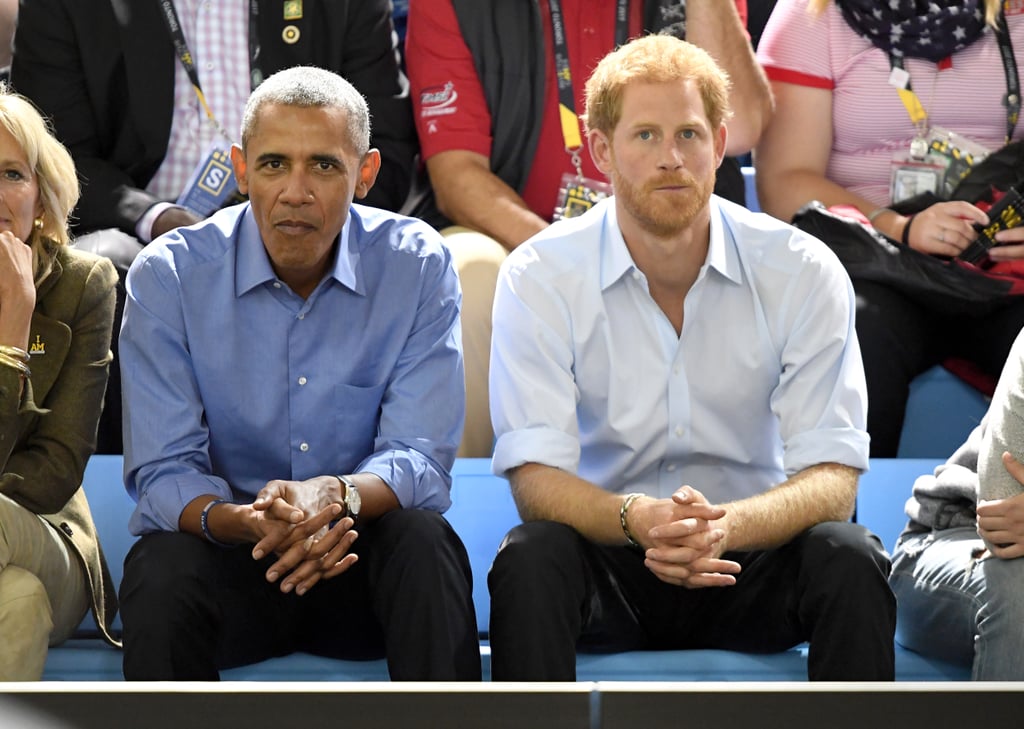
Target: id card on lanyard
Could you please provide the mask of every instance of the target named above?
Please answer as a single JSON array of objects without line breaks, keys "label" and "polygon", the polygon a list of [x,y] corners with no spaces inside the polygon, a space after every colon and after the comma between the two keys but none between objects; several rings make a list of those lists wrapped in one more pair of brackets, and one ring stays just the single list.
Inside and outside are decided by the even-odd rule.
[{"label": "id card on lanyard", "polygon": [[[890,54],[890,84],[895,87],[917,132],[907,152],[895,155],[892,162],[890,197],[893,204],[918,194],[930,192],[947,199],[952,191],[973,165],[986,157],[991,152],[981,145],[951,131],[928,125],[928,114],[912,87],[901,56]],[[1006,144],[1012,137],[1018,120],[1021,105],[1018,69],[1004,12],[1000,12],[996,34],[1006,81],[1007,92],[1002,100],[1006,110]],[[940,63],[938,73],[952,65],[952,58]]]},{"label": "id card on lanyard", "polygon": [[[612,186],[606,182],[585,177],[582,170],[581,152],[583,143],[578,115],[575,108],[575,98],[563,17],[560,0],[549,0],[552,28],[554,57],[559,101],[559,119],[565,149],[576,172],[563,174],[553,214],[553,220],[573,217],[583,214],[601,200],[612,194]],[[621,46],[628,38],[628,12],[629,0],[618,0],[616,10],[615,46]]]},{"label": "id card on lanyard", "polygon": [[[230,148],[234,138],[224,128],[214,114],[205,97],[196,69],[194,56],[188,46],[173,0],[159,0],[162,13],[173,43],[176,55],[185,71],[205,115],[217,130],[221,138],[214,141],[206,151],[177,200],[177,204],[205,217],[226,205],[241,200],[234,181],[230,159]],[[259,63],[260,49],[257,24],[259,9],[257,0],[250,0],[248,31],[250,66],[250,88],[254,89],[264,79]]]}]

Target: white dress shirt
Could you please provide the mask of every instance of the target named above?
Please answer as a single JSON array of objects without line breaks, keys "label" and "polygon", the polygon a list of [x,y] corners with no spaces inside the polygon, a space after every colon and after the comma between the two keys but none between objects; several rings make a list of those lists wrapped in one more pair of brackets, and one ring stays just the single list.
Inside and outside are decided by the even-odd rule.
[{"label": "white dress shirt", "polygon": [[490,372],[491,411],[497,438],[492,467],[498,475],[529,461],[560,468],[613,492],[638,491],[665,498],[684,483],[693,486],[716,504],[757,494],[813,465],[831,461],[866,470],[869,438],[866,432],[866,386],[854,325],[854,295],[842,264],[823,243],[779,221],[712,196],[709,254],[685,300],[681,337],[651,297],[646,277],[633,261],[618,226],[613,199],[606,200],[581,217],[557,222],[514,251],[502,266],[496,294]]}]

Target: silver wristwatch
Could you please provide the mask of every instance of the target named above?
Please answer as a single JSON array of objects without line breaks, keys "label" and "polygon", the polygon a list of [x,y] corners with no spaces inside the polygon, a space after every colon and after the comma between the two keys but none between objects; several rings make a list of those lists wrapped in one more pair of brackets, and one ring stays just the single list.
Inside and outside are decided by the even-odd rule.
[{"label": "silver wristwatch", "polygon": [[344,488],[344,493],[342,498],[345,509],[343,516],[348,516],[355,520],[358,518],[361,507],[361,498],[358,488],[353,481],[345,476],[336,476]]}]

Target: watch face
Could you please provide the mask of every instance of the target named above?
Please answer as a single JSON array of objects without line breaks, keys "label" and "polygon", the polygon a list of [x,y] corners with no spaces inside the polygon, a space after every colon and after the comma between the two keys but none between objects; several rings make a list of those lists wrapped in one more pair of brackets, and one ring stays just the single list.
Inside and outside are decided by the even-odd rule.
[{"label": "watch face", "polygon": [[358,516],[361,508],[361,498],[357,487],[349,481],[346,481],[346,488],[345,501],[348,515],[354,518]]}]

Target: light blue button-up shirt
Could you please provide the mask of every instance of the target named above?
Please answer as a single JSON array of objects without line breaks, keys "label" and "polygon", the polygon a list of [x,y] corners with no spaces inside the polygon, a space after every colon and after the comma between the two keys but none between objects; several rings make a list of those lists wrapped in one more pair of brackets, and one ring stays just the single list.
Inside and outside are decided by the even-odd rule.
[{"label": "light blue button-up shirt", "polygon": [[177,530],[180,511],[193,499],[205,493],[246,504],[272,479],[304,480],[322,474],[374,473],[392,488],[402,506],[444,511],[449,506],[450,470],[461,434],[464,410],[464,387],[458,314],[461,296],[451,259],[438,234],[424,223],[353,204],[329,272],[305,301],[276,278],[248,204],[227,209],[198,224],[166,235],[146,248],[131,267],[120,345],[124,408],[126,488],[138,504],[129,524],[132,534]]},{"label": "light blue button-up shirt", "polygon": [[760,493],[806,467],[830,461],[865,470],[868,464],[865,379],[854,327],[854,297],[849,278],[837,258],[820,241],[769,217],[712,197],[709,251],[684,304],[684,322],[680,336],[649,293],[647,279],[633,261],[619,229],[613,201],[604,202],[581,217],[554,224],[514,251],[503,265],[495,299],[490,384],[492,416],[497,437],[492,469],[499,474],[529,461],[560,468],[614,492],[638,491],[665,498],[682,485],[691,485],[717,504]]}]

